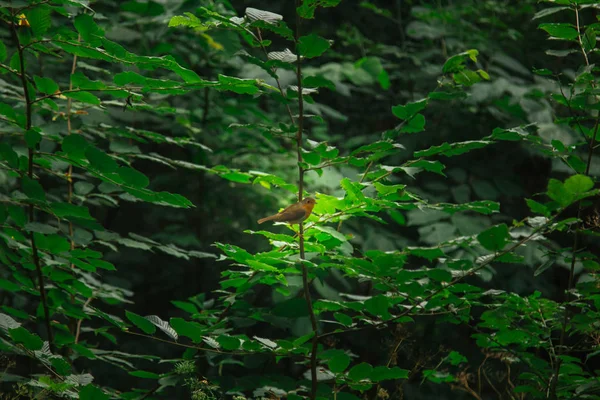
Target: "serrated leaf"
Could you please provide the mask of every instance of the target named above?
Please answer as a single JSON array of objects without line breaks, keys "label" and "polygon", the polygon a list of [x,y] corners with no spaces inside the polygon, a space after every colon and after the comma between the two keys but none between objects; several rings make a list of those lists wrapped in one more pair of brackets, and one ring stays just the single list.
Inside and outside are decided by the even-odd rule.
[{"label": "serrated leaf", "polygon": [[85,151],[85,155],[88,160],[93,167],[104,173],[109,173],[116,172],[119,167],[116,161],[111,157],[103,151],[93,146],[89,146]]},{"label": "serrated leaf", "polygon": [[128,167],[120,167],[118,171],[119,176],[122,178],[125,183],[132,186],[144,188],[148,186],[150,182],[148,177],[142,173],[132,168]]},{"label": "serrated leaf", "polygon": [[27,197],[44,202],[46,201],[45,191],[41,185],[37,180],[29,178],[28,176],[23,176],[21,183],[22,183],[22,189]]},{"label": "serrated leaf", "polygon": [[270,24],[275,24],[284,19],[282,15],[254,8],[248,7],[245,11],[246,15],[250,21],[263,21]]},{"label": "serrated leaf", "polygon": [[368,311],[372,314],[380,317],[385,320],[389,319],[391,316],[388,310],[390,306],[389,301],[387,297],[383,295],[378,295],[373,297],[372,297],[364,302],[365,308]]},{"label": "serrated leaf", "polygon": [[334,373],[340,373],[344,371],[350,365],[351,359],[347,354],[343,353],[344,354],[338,354],[331,358],[328,363],[329,369]]},{"label": "serrated leaf", "polygon": [[171,338],[174,340],[178,340],[178,335],[176,331],[165,321],[164,321],[159,317],[155,315],[148,315],[143,318],[145,318],[153,324],[160,329]]},{"label": "serrated leaf", "polygon": [[42,137],[38,131],[31,129],[25,133],[25,140],[27,144],[27,147],[31,149],[35,149],[37,145],[37,144],[41,142]]},{"label": "serrated leaf", "polygon": [[593,188],[594,184],[593,180],[589,177],[585,175],[575,175],[568,178],[564,183],[564,187],[567,192],[574,196],[578,196],[588,191]]},{"label": "serrated leaf", "polygon": [[100,99],[91,93],[86,91],[79,91],[75,92],[63,92],[63,95],[67,97],[81,102],[84,103],[95,105],[100,105],[101,103]]},{"label": "serrated leaf", "polygon": [[392,113],[397,117],[402,120],[406,120],[412,117],[424,109],[427,105],[427,99],[423,99],[418,101],[409,103],[405,105],[398,105],[392,107]]},{"label": "serrated leaf", "polygon": [[338,5],[342,0],[305,0],[301,2],[301,5],[296,10],[299,16],[305,19],[310,19],[314,18],[315,12],[318,7],[334,7]]},{"label": "serrated leaf", "polygon": [[51,20],[50,16],[52,9],[46,6],[37,6],[27,11],[26,15],[34,36],[39,37],[43,35],[51,26]]},{"label": "serrated leaf", "polygon": [[131,371],[130,370],[129,375],[140,378],[149,379],[160,379],[160,375],[152,372],[140,370],[135,370],[137,371]]},{"label": "serrated leaf", "polygon": [[16,328],[9,328],[8,331],[10,337],[17,343],[21,344],[29,350],[34,351],[42,349],[43,343],[42,339],[38,335],[30,333],[28,330],[23,327],[18,327]]},{"label": "serrated leaf", "polygon": [[401,369],[398,367],[394,367],[390,368],[385,366],[377,366],[372,370],[370,377],[373,382],[379,382],[385,380],[389,380],[408,379],[410,372],[409,370]]},{"label": "serrated leaf", "polygon": [[88,207],[82,206],[77,206],[73,204],[61,202],[55,202],[50,205],[52,211],[56,216],[60,218],[75,217],[83,219],[94,220],[94,218],[90,215]]},{"label": "serrated leaf", "polygon": [[145,318],[135,313],[126,310],[126,316],[129,320],[133,324],[147,334],[153,334],[156,330],[155,325]]},{"label": "serrated leaf", "polygon": [[312,58],[317,57],[323,54],[331,45],[329,41],[319,36],[314,34],[299,37],[297,51],[304,57],[308,58]]},{"label": "serrated leaf", "polygon": [[44,77],[34,76],[34,81],[36,86],[38,90],[45,94],[52,94],[58,91],[59,90],[59,86],[58,85],[53,79]]},{"label": "serrated leaf", "polygon": [[80,389],[78,394],[80,400],[107,400],[111,398],[97,387],[91,384],[87,384],[87,385]]},{"label": "serrated leaf", "polygon": [[85,138],[81,135],[75,134],[71,134],[64,138],[62,142],[62,150],[66,153],[71,157],[76,158],[85,158],[85,152],[89,144]]},{"label": "serrated leaf", "polygon": [[488,250],[496,252],[502,250],[509,241],[510,236],[508,226],[505,224],[501,224],[488,229],[478,235],[477,234],[477,239],[482,246]]},{"label": "serrated leaf", "polygon": [[573,40],[578,37],[578,33],[574,26],[570,24],[566,23],[545,23],[539,25],[539,28],[547,32],[551,36],[559,39],[568,40]]},{"label": "serrated leaf", "polygon": [[354,381],[359,381],[370,378],[373,371],[373,366],[367,363],[363,362],[359,364],[352,367],[348,373],[348,378]]},{"label": "serrated leaf", "polygon": [[181,318],[171,318],[170,323],[171,327],[176,331],[178,335],[187,337],[191,339],[194,343],[199,343],[203,340],[203,336],[205,332],[205,328],[197,322],[187,321]]},{"label": "serrated leaf", "polygon": [[95,22],[92,16],[88,14],[78,14],[74,19],[73,23],[78,32],[81,36],[84,41],[90,44],[95,47],[101,45],[101,39],[104,35],[104,33],[98,26]]}]

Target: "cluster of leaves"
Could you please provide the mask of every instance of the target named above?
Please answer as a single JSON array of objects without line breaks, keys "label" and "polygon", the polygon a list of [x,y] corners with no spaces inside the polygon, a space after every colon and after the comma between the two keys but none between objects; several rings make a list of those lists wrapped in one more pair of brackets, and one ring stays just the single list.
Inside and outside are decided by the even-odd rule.
[{"label": "cluster of leaves", "polygon": [[[429,111],[470,101],[495,84],[481,64],[479,51],[464,47],[438,65],[438,86],[433,90],[416,88],[411,99],[387,109],[393,127],[353,140],[325,136],[329,119],[344,118],[318,99],[321,92],[363,87],[369,93],[388,90],[398,78],[388,73],[386,51],[376,48],[353,64],[343,61],[317,64],[322,56],[337,60],[330,40],[301,29],[327,8],[339,6],[340,0],[303,0],[294,6],[295,32],[280,14],[248,7],[241,18],[228,5],[207,3],[168,21],[172,31],[194,33],[208,55],[233,51],[249,68],[233,77],[214,69],[215,80],[201,78],[189,65],[205,68],[199,60],[134,54],[110,39],[85,1],[11,2],[0,14],[11,35],[0,42],[0,70],[7,80],[2,82],[0,165],[5,183],[0,200],[0,287],[6,292],[0,314],[0,349],[20,360],[31,358],[39,369],[30,376],[23,366],[9,364],[12,390],[39,396],[45,394],[84,399],[167,397],[184,387],[195,400],[234,396],[322,399],[403,396],[403,387],[417,376],[432,384],[446,384],[475,398],[482,398],[482,385],[509,398],[594,398],[600,384],[582,364],[595,356],[598,336],[597,256],[586,248],[587,238],[598,237],[598,226],[584,214],[598,193],[591,169],[598,128],[595,71],[596,25],[582,26],[580,17],[593,2],[564,2],[535,14],[536,19],[572,12],[577,24],[543,23],[539,28],[571,47],[548,52],[554,56],[580,55],[586,63],[566,77],[542,68],[534,72],[548,81],[521,95],[529,101],[516,110],[506,98],[496,99],[494,108],[521,116],[532,101],[556,115],[556,126],[577,139],[549,138],[547,121],[533,119],[466,140],[449,136],[422,150],[411,149],[410,139],[425,131]],[[164,190],[139,169],[146,164],[194,171],[232,183],[235,192],[252,183],[261,196],[268,190],[284,204],[308,188],[318,199],[312,216],[296,231],[244,230],[249,242],[263,242],[263,252],[214,238],[217,255],[173,243],[164,235],[150,238],[131,231],[126,236],[110,230],[99,219],[109,209],[128,203],[187,210],[195,204],[184,195]],[[128,261],[113,254],[124,248],[160,252],[183,260],[207,259],[224,265],[216,291],[172,302],[182,316],[144,315],[124,309],[134,294],[113,280]],[[473,200],[465,177],[446,165],[455,159],[505,146],[522,146],[567,167],[568,173],[543,185],[544,192],[526,200],[527,216],[513,221],[482,185]],[[514,265],[536,267],[538,277],[554,266],[568,266],[568,285],[557,301],[537,291],[524,294],[484,287],[496,270]],[[426,320],[465,329],[479,354],[452,347],[421,361],[403,355],[403,345]],[[415,39],[435,40],[448,34],[438,21],[453,14],[423,7],[413,11],[421,21],[405,29]],[[130,335],[187,349],[173,359],[122,351],[119,343]],[[150,389],[119,388],[95,373],[93,360],[118,367],[131,377],[155,382]],[[448,179],[463,180],[450,200],[417,186],[420,177]],[[122,5],[123,10],[153,18],[167,13],[159,3],[133,2]],[[188,115],[184,99],[204,92],[206,104],[200,115]],[[139,114],[161,126],[156,130],[121,121],[123,113]],[[44,62],[68,62],[70,73],[67,77],[44,74]],[[192,154],[191,160],[163,156],[151,149],[171,145]],[[224,145],[230,134],[247,141],[234,160]],[[418,226],[418,240],[402,240],[393,229],[407,225]],[[391,12],[367,1],[360,6],[385,19]],[[382,226],[380,235],[394,237],[387,242],[371,240],[366,230]],[[505,378],[490,379],[483,368],[495,362]],[[389,337],[370,344],[359,343],[367,331]],[[199,134],[212,125],[223,129],[216,140]],[[477,390],[473,389],[472,368],[479,366]],[[155,360],[171,364],[169,371],[159,372]],[[268,113],[256,98],[276,109]],[[329,187],[324,183],[332,173],[335,183]],[[248,116],[236,110],[247,103]],[[214,91],[228,94],[211,101]],[[268,157],[258,170],[253,163]]]}]

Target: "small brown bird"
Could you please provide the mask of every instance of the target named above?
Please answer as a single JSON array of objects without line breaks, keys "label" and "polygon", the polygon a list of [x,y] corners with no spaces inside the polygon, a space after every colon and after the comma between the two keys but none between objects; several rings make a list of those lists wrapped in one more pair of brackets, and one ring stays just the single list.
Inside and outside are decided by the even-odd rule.
[{"label": "small brown bird", "polygon": [[284,222],[291,224],[296,224],[301,222],[308,218],[312,212],[313,208],[316,203],[315,199],[308,197],[299,202],[289,206],[277,214],[260,219],[257,222],[261,224],[267,221]]}]

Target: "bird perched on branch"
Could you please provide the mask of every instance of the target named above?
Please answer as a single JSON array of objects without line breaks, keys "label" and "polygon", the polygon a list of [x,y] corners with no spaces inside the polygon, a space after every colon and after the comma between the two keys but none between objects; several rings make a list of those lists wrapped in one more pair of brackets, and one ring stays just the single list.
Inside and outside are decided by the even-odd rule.
[{"label": "bird perched on branch", "polygon": [[301,222],[308,218],[312,212],[313,208],[316,203],[315,199],[308,197],[294,204],[289,206],[280,212],[274,215],[269,216],[258,220],[257,222],[261,224],[268,221],[283,222],[291,224],[296,224]]}]

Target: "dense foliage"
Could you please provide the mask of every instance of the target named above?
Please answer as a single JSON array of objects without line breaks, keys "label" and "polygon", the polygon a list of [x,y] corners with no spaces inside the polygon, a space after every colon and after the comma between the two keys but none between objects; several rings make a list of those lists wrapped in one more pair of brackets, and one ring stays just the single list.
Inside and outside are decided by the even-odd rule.
[{"label": "dense foliage", "polygon": [[[585,0],[350,1],[333,0],[257,1],[167,0],[160,1],[0,0],[0,351],[0,399],[181,399],[600,399],[600,238],[599,140],[600,102],[596,80],[600,2]],[[257,224],[256,220],[309,196],[318,202],[303,224]]]}]

